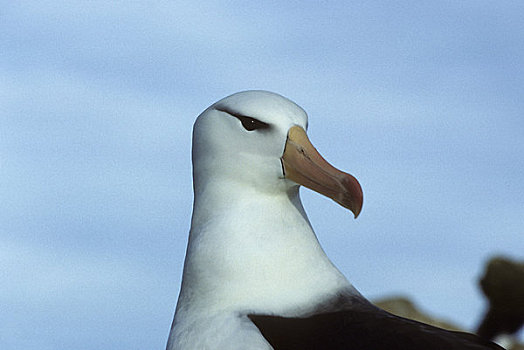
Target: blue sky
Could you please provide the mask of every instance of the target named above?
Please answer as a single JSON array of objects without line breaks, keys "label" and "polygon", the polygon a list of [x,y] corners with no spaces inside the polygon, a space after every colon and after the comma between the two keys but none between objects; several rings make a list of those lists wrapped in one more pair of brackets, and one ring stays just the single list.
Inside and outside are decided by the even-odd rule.
[{"label": "blue sky", "polygon": [[192,204],[190,147],[192,123],[201,110],[222,97],[249,88],[275,91],[299,103],[310,114],[309,138],[330,162],[358,177],[364,189],[365,203],[359,220],[333,202],[307,190],[301,191],[305,207],[327,254],[363,294],[371,298],[400,294],[410,296],[424,309],[471,329],[478,322],[485,305],[476,285],[484,260],[497,253],[524,259],[524,22],[522,1],[488,1],[318,2],[296,1],[260,3],[236,1],[196,2],[18,2],[2,2],[0,13],[0,271],[3,286],[0,290],[0,346],[4,349],[164,349],[179,288]]}]

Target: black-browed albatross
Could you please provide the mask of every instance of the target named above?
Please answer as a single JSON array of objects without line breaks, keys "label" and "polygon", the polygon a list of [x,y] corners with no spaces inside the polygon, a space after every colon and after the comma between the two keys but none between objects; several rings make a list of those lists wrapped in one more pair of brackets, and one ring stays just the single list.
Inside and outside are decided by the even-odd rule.
[{"label": "black-browed albatross", "polygon": [[168,350],[201,350],[315,349],[319,350],[412,349],[500,349],[497,345],[480,339],[473,335],[448,331],[392,315],[374,306],[362,296],[332,263],[321,247],[305,213],[299,197],[299,186],[303,185],[328,197],[352,211],[356,218],[361,211],[363,197],[361,187],[354,177],[333,167],[323,159],[309,141],[307,135],[307,113],[295,103],[277,94],[264,91],[245,91],[222,99],[205,110],[196,120],[193,131],[193,168],[194,206],[179,298],[167,346]]}]

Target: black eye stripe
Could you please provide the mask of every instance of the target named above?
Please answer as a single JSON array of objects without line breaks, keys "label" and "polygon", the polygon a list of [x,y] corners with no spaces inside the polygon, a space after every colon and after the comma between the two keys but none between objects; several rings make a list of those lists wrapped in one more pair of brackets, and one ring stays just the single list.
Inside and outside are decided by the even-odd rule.
[{"label": "black eye stripe", "polygon": [[241,122],[243,126],[246,130],[251,131],[259,129],[265,129],[269,128],[269,125],[256,119],[249,117],[241,116],[243,117],[238,116],[240,117],[237,117]]},{"label": "black eye stripe", "polygon": [[254,118],[242,115],[235,112],[231,110],[224,108],[216,108],[217,110],[228,114],[240,120],[240,121],[242,125],[246,130],[251,131],[263,129],[268,129],[271,127],[270,124],[261,121]]}]

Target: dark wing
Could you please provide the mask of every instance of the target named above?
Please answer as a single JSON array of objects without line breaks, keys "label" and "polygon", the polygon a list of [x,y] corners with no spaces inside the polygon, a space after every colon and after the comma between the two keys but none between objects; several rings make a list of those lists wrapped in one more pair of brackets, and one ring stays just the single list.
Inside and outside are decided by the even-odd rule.
[{"label": "dark wing", "polygon": [[322,313],[302,318],[289,318],[276,316],[252,314],[248,316],[275,350],[369,350],[409,350],[413,349],[422,350],[470,350],[504,349],[493,343],[482,339],[472,334],[449,331],[411,320],[395,316],[370,305],[369,307],[358,307],[354,309]]}]

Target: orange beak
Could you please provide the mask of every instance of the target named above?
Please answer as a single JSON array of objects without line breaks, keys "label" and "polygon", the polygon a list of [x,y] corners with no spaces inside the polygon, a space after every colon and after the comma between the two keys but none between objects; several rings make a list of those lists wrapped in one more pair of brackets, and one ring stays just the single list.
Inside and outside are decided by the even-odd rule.
[{"label": "orange beak", "polygon": [[311,143],[308,138],[304,129],[298,126],[293,126],[289,130],[284,152],[281,158],[285,178],[286,178],[326,196],[353,212],[356,219],[362,209],[363,201],[363,193],[360,185],[356,178],[349,174],[341,171],[329,164],[318,152]]}]

